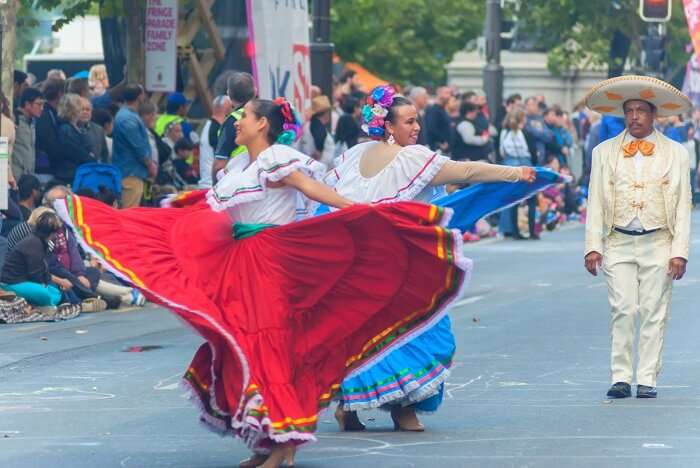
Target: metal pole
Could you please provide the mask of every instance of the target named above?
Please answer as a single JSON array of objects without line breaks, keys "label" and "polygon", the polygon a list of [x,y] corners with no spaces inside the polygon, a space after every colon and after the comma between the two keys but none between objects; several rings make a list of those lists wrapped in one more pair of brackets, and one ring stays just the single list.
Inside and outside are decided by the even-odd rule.
[{"label": "metal pole", "polygon": [[313,8],[312,15],[312,37],[313,39],[310,47],[311,51],[311,75],[312,83],[320,87],[323,95],[325,95],[332,99],[333,85],[333,55],[334,45],[330,41],[330,12],[331,0],[315,0],[311,3]]},{"label": "metal pole", "polygon": [[500,62],[501,40],[501,7],[500,0],[486,0],[485,38],[487,62],[483,72],[483,86],[486,94],[490,118],[493,122],[502,104],[503,96],[503,68]]}]

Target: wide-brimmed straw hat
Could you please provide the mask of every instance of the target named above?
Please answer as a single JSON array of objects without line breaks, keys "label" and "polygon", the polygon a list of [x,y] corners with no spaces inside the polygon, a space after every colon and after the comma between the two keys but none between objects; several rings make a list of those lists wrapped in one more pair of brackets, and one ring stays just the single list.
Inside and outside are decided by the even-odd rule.
[{"label": "wide-brimmed straw hat", "polygon": [[650,103],[656,107],[658,117],[665,117],[687,113],[692,107],[689,98],[673,86],[663,81],[653,77],[633,75],[627,75],[606,80],[593,87],[584,99],[587,107],[602,114],[608,114],[623,117],[624,113],[623,106],[625,102],[632,100],[642,100]]},{"label": "wide-brimmed straw hat", "polygon": [[312,99],[311,106],[311,111],[312,115],[323,113],[331,110],[331,104],[329,98],[324,95],[320,95],[322,96],[317,96]]}]

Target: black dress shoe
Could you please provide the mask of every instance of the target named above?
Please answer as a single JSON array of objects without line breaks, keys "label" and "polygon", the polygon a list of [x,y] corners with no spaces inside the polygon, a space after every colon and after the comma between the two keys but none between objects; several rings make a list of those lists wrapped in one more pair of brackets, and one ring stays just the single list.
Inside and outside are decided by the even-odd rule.
[{"label": "black dress shoe", "polygon": [[631,397],[631,385],[625,382],[617,382],[611,386],[607,393],[607,397],[612,399],[616,399],[625,398]]},{"label": "black dress shoe", "polygon": [[638,385],[637,388],[637,393],[636,397],[639,398],[656,398],[657,396],[657,391],[655,387],[651,387],[643,385]]}]

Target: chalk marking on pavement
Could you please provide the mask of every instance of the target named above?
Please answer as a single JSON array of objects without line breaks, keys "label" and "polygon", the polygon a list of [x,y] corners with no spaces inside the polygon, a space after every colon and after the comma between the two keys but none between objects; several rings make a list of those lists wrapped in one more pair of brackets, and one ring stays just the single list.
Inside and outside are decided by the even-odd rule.
[{"label": "chalk marking on pavement", "polygon": [[[467,382],[458,384],[453,382],[445,382],[445,392],[448,398],[453,398],[453,392],[460,390],[482,379],[481,375],[472,379]],[[455,388],[449,388],[453,386]]]},{"label": "chalk marking on pavement", "polygon": [[87,391],[76,388],[66,387],[45,387],[40,390],[25,393],[21,392],[0,393],[0,402],[11,402],[14,400],[34,399],[39,400],[68,400],[75,401],[102,400],[115,398],[116,395],[109,393],[103,393],[95,391]]},{"label": "chalk marking on pavement", "polygon": [[454,304],[452,307],[457,307],[477,302],[483,299],[486,296],[475,296],[471,297],[468,297]]},{"label": "chalk marking on pavement", "polygon": [[[175,390],[179,388],[179,379],[181,376],[181,372],[167,377],[163,379],[159,380],[153,388],[155,390]],[[172,382],[167,384],[165,382]],[[174,382],[171,381],[178,379]]]},{"label": "chalk marking on pavement", "polygon": [[641,445],[643,448],[658,449],[669,449],[674,447],[661,443],[645,443]]},{"label": "chalk marking on pavement", "polygon": [[501,382],[497,382],[498,386],[503,387],[509,387],[524,386],[528,386],[529,384],[525,382],[509,381],[499,381]]}]

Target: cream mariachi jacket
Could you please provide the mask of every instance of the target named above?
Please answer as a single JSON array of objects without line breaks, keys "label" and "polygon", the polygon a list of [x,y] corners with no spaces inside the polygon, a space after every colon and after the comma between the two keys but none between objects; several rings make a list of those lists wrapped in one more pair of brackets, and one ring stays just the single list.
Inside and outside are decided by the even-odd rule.
[{"label": "cream mariachi jacket", "polygon": [[[665,209],[666,218],[665,223],[672,237],[671,258],[688,258],[691,210],[692,206],[689,157],[687,150],[680,144],[655,131],[656,147],[648,168],[643,171],[646,179],[642,184],[661,185],[661,190],[645,190],[641,196],[628,194],[625,198],[630,204],[629,210],[639,209],[640,200],[643,211],[645,206],[653,208],[655,204]],[[615,219],[627,219],[629,214],[615,214],[615,207],[622,209],[626,204],[616,200],[616,184],[622,183],[626,178],[616,172],[627,165],[619,163],[624,159],[622,148],[627,130],[614,138],[603,142],[593,150],[585,236],[585,254],[595,251],[602,254],[605,240],[612,231]],[[640,187],[627,183],[626,190],[633,190]],[[662,198],[654,197],[659,192]],[[646,217],[639,215],[643,222]]]}]

